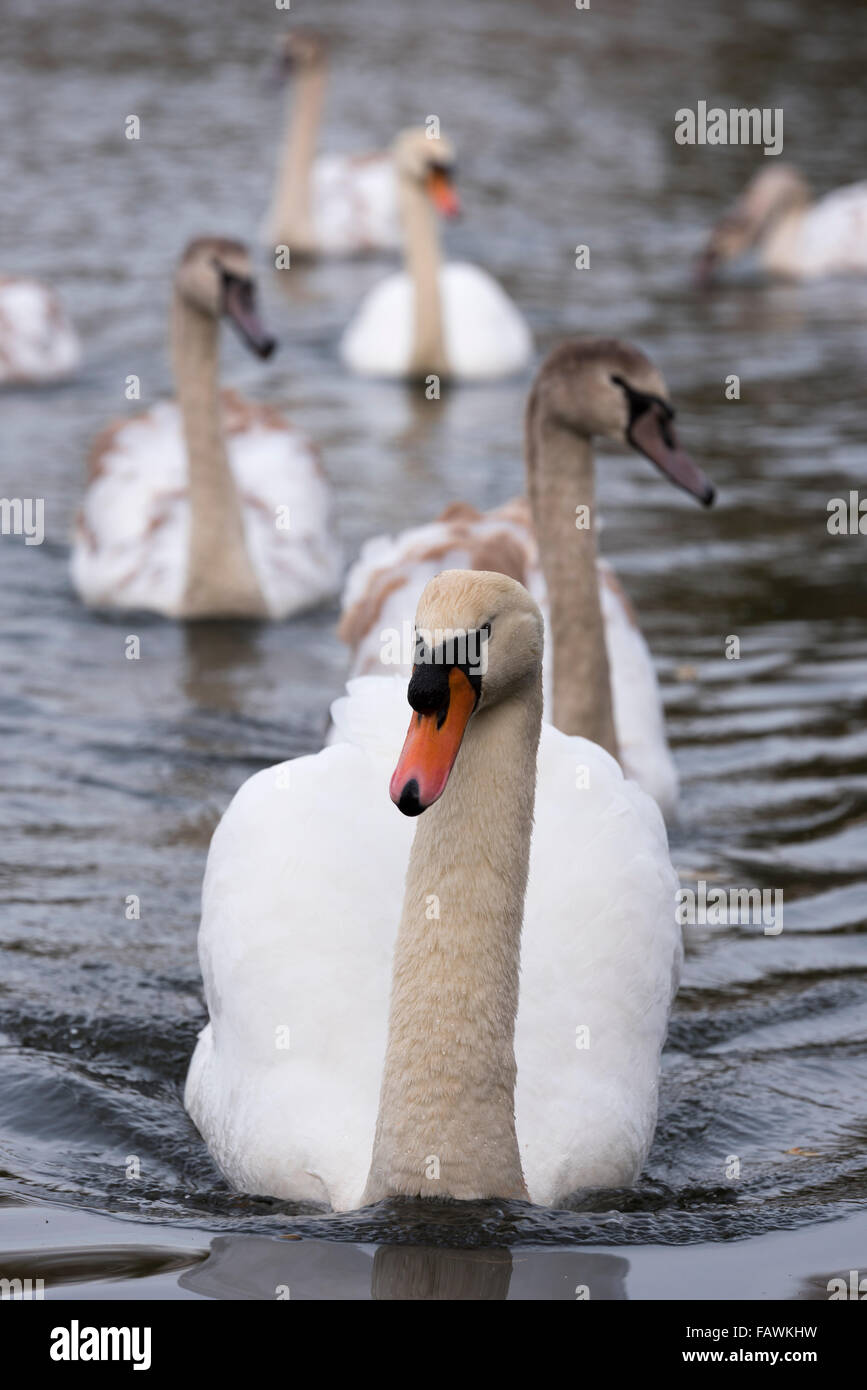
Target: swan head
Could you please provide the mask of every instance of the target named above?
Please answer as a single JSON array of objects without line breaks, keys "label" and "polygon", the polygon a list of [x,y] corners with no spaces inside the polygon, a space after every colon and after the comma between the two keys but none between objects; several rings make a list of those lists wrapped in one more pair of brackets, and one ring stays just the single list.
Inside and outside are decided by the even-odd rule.
[{"label": "swan head", "polygon": [[280,81],[284,81],[297,71],[320,69],[325,66],[327,59],[327,44],[322,36],[308,29],[296,29],[280,37],[277,43],[274,76]]},{"label": "swan head", "polygon": [[740,197],[713,228],[696,267],[696,278],[700,284],[709,284],[725,266],[746,256],[761,243],[780,220],[791,212],[807,208],[811,202],[809,188],[804,178],[793,166],[775,164],[758,172]]},{"label": "swan head", "polygon": [[413,711],[404,747],[389,786],[392,799],[404,815],[420,815],[443,794],[467,728],[478,711],[527,692],[540,680],[544,633],[542,614],[526,589],[515,580],[495,572],[453,570],[440,573],[427,583],[417,607],[415,659],[406,697]]},{"label": "swan head", "polygon": [[440,213],[448,217],[458,216],[460,210],[460,203],[454,187],[455,161],[454,147],[446,137],[430,135],[425,127],[414,127],[402,131],[393,142],[392,154],[398,178],[406,184],[423,190]]},{"label": "swan head", "polygon": [[531,441],[535,425],[543,418],[568,431],[586,438],[601,436],[629,446],[651,460],[668,479],[708,506],[714,501],[715,487],[680,445],[674,423],[675,414],[663,376],[645,354],[632,345],[616,339],[573,339],[553,349],[538,371],[527,405],[527,433]]},{"label": "swan head", "polygon": [[242,243],[219,237],[199,237],[190,242],[183,253],[175,275],[175,289],[184,302],[201,313],[215,319],[227,317],[251,351],[263,358],[270,357],[276,346],[276,341],[265,328],[258,314],[255,283],[248,251]]}]

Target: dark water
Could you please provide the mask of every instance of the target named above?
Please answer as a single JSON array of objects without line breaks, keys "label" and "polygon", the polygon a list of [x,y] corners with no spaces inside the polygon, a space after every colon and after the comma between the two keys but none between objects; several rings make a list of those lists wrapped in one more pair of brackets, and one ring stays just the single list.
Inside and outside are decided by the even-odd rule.
[{"label": "dark water", "polygon": [[[70,2],[57,23],[42,5],[9,0],[0,70],[0,269],[41,274],[59,285],[86,341],[86,369],[69,387],[0,396],[2,492],[46,498],[46,541],[40,548],[0,539],[3,604],[2,728],[3,922],[0,938],[0,1273],[42,1276],[58,1296],[269,1297],[285,1281],[297,1297],[570,1297],[583,1282],[598,1296],[824,1296],[824,1278],[867,1260],[867,908],[867,705],[863,538],[828,536],[826,503],[862,482],[867,283],[735,290],[699,298],[687,284],[704,225],[763,159],[758,150],[675,146],[674,110],[698,101],[785,108],[785,153],[823,191],[864,176],[856,5],[615,3],[580,13],[553,1],[528,7],[491,0],[412,7],[389,0],[293,6],[291,20],[266,5]],[[326,31],[334,47],[327,120],[331,146],[362,149],[435,112],[458,144],[466,220],[449,234],[449,250],[492,269],[529,316],[542,350],[574,330],[635,338],[664,368],[688,447],[720,486],[719,506],[705,515],[634,457],[607,453],[599,462],[605,549],[630,591],[659,664],[684,797],[671,849],[684,881],[783,890],[784,930],[777,937],[749,928],[695,930],[667,1050],[658,1139],[635,1191],[584,1195],[565,1213],[496,1203],[477,1210],[391,1205],[357,1216],[333,1217],[228,1192],[181,1108],[181,1083],[203,1013],[195,948],[198,893],[210,832],[239,782],[265,764],[317,748],[346,660],[334,633],[335,609],[284,626],[187,630],[153,619],[103,620],[80,610],[67,582],[68,537],[89,441],[105,422],[125,412],[124,377],[139,374],[145,405],[170,389],[164,345],[168,273],[185,238],[203,231],[253,238],[267,199],[281,105],[262,80],[271,35],[307,19]],[[356,299],[383,266],[328,266],[271,277],[263,264],[263,297],[283,350],[264,368],[227,340],[224,375],[256,398],[279,403],[323,445],[347,557],[367,535],[432,515],[455,495],[490,506],[521,488],[520,425],[526,382],[451,393],[437,404],[344,376],[335,343]],[[575,244],[591,246],[591,270],[573,269]],[[124,140],[126,115],[140,115],[142,140]],[[124,637],[141,636],[141,661],[124,659]],[[125,920],[126,895],[141,896],[141,920]],[[724,399],[728,374],[741,376],[741,400]],[[724,658],[728,636],[740,637],[741,660]]]}]

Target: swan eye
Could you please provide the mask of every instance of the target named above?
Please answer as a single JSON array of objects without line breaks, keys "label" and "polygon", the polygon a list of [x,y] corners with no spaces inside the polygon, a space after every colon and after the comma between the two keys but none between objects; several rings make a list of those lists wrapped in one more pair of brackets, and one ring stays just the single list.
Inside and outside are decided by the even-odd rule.
[{"label": "swan eye", "polygon": [[493,619],[489,619],[486,623],[479,627],[478,631],[481,637],[485,639],[489,639],[491,635],[491,630]]},{"label": "swan eye", "polygon": [[675,413],[674,407],[666,400],[659,396],[633,388],[622,376],[612,374],[610,381],[622,389],[626,397],[630,414],[630,429],[638,417],[651,408],[656,407],[661,413],[660,422],[664,436],[666,423],[674,419]]}]

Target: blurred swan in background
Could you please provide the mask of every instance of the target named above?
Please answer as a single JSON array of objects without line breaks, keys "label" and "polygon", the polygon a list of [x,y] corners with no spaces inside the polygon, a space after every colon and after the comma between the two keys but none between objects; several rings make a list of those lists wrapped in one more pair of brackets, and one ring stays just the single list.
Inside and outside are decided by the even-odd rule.
[{"label": "blurred swan in background", "polygon": [[[210,1021],[199,1037],[186,1080],[185,1105],[225,1176],[242,1191],[351,1209],[394,1194],[472,1199],[520,1198],[555,1206],[576,1190],[633,1183],[649,1151],[656,1123],[659,1061],[683,952],[674,907],[677,883],[659,810],[601,748],[542,724],[542,617],[525,588],[503,574],[447,571],[427,584],[417,610],[418,627],[433,635],[409,685],[388,676],[358,679],[333,709],[344,740],[318,753],[260,772],[243,784],[213,836],[204,883],[199,952]],[[447,635],[461,633],[482,663],[465,662]],[[576,789],[576,765],[590,771],[589,784]],[[586,1030],[591,1045],[581,1050],[575,1029]]]},{"label": "blurred swan in background", "polygon": [[88,488],[76,523],[72,562],[72,578],[84,602],[96,608],[149,609],[175,618],[283,618],[316,604],[333,592],[339,580],[339,557],[330,530],[330,495],[313,445],[271,407],[250,403],[233,391],[219,392],[218,362],[220,318],[229,317],[252,352],[267,358],[276,345],[258,317],[247,248],[234,241],[206,236],[189,243],[175,275],[172,311],[172,351],[178,398],[111,425],[99,436],[90,455]]},{"label": "blurred swan in background", "polygon": [[677,775],[666,739],[662,704],[652,658],[632,608],[612,569],[597,556],[593,436],[602,436],[631,446],[652,460],[667,477],[707,505],[714,499],[713,487],[678,444],[666,382],[646,356],[633,346],[616,339],[569,340],[550,354],[537,374],[526,409],[525,457],[529,503],[520,498],[485,514],[464,503],[453,504],[433,523],[369,541],[346,578],[340,634],[353,650],[352,675],[397,670],[408,676],[411,652],[396,650],[383,634],[402,633],[428,580],[440,570],[462,567],[503,572],[524,583],[539,603],[546,620],[546,715],[561,731],[590,738],[620,760],[625,772],[653,796],[667,816],[673,813],[677,799]]},{"label": "blurred swan in background", "polygon": [[723,278],[725,272],[747,274],[758,272],[765,275],[808,280],[824,276],[867,273],[867,181],[841,188],[814,202],[804,177],[792,166],[776,165],[761,170],[751,181],[742,195],[714,228],[696,269],[701,283]]},{"label": "blurred swan in background", "polygon": [[44,282],[26,276],[0,275],[0,384],[46,384],[67,379],[77,371],[81,362],[81,348],[77,334],[56,292]]},{"label": "blurred swan in background", "polygon": [[281,78],[293,77],[293,90],[271,205],[262,236],[271,251],[285,243],[293,256],[349,255],[399,250],[401,242],[396,179],[391,153],[385,151],[358,155],[316,155],[327,71],[327,52],[323,39],[307,31],[295,31],[281,40],[277,63]]},{"label": "blurred swan in background", "polygon": [[393,144],[404,240],[405,269],[386,278],[366,295],[342,338],[340,352],[345,365],[359,374],[390,378],[422,379],[432,374],[451,380],[482,381],[516,374],[528,365],[534,347],[527,323],[497,282],[485,271],[465,262],[442,263],[435,210],[452,217],[460,208],[453,185],[454,148],[446,138],[432,138],[421,128],[404,131]]}]

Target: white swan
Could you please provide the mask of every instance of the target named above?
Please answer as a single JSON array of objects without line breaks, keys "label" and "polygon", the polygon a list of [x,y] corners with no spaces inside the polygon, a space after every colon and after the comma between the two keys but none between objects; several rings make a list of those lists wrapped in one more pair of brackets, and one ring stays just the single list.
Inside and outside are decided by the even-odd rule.
[{"label": "white swan", "polygon": [[326,49],[322,38],[307,31],[296,31],[282,39],[278,63],[281,77],[293,76],[293,91],[271,206],[264,225],[263,239],[272,251],[279,245],[288,245],[291,254],[303,257],[320,255],[349,256],[381,251],[399,251],[401,239],[397,202],[397,185],[392,157],[388,151],[358,155],[316,155],[327,68]]},{"label": "white swan", "polygon": [[799,280],[810,280],[826,276],[867,273],[867,181],[847,186],[813,202],[805,179],[792,166],[776,165],[761,170],[712,232],[698,266],[699,279],[705,283],[726,273],[753,272]]},{"label": "white swan", "polygon": [[[601,434],[645,453],[666,475],[708,504],[714,489],[677,445],[665,381],[644,354],[626,342],[604,339],[572,340],[553,350],[540,368],[528,400],[525,456],[530,505],[518,499],[486,514],[459,502],[430,524],[368,542],[346,580],[340,634],[353,649],[352,676],[386,670],[409,674],[413,645],[405,638],[424,584],[443,568],[465,567],[505,572],[525,584],[542,608],[547,626],[545,677],[546,714],[563,732],[588,736],[619,757],[625,772],[654,797],[666,815],[673,814],[677,799],[677,774],[666,740],[662,706],[651,655],[639,629],[636,616],[612,569],[596,556],[594,467],[591,438]],[[554,595],[554,621],[552,631],[549,595]]]},{"label": "white swan", "polygon": [[81,348],[77,334],[56,292],[49,286],[39,280],[24,276],[0,275],[0,384],[46,384],[67,379],[75,373],[81,362]]},{"label": "white swan", "polygon": [[424,378],[432,374],[451,380],[485,381],[515,374],[528,365],[534,345],[526,322],[497,282],[486,272],[468,263],[441,263],[435,209],[453,216],[459,207],[452,183],[454,151],[445,138],[429,138],[425,129],[405,130],[394,143],[394,160],[398,176],[406,268],[385,278],[366,295],[341,339],[340,353],[345,364],[358,374],[389,378]]},{"label": "white swan", "polygon": [[330,531],[330,494],[313,445],[270,407],[254,405],[233,392],[220,392],[218,377],[219,321],[227,315],[254,353],[266,358],[276,345],[258,319],[249,261],[244,246],[221,238],[200,238],[189,244],[176,273],[172,314],[172,343],[178,402],[165,403],[108,427],[96,441],[89,462],[89,483],[75,527],[71,577],[84,603],[97,608],[146,609],[177,618],[283,618],[316,604],[335,591],[341,561]]},{"label": "white swan", "polygon": [[186,1081],[185,1105],[226,1177],[240,1190],[350,1209],[390,1194],[519,1197],[554,1206],[577,1189],[631,1183],[643,1166],[656,1123],[659,1058],[681,960],[680,930],[675,921],[675,880],[659,810],[602,749],[541,724],[542,619],[526,589],[503,575],[451,570],[427,585],[416,616],[423,646],[409,689],[410,727],[407,735],[407,685],[392,677],[360,678],[333,708],[344,742],[253,776],[237,794],[213,837],[204,883],[199,948],[210,1022],[200,1035]]}]

